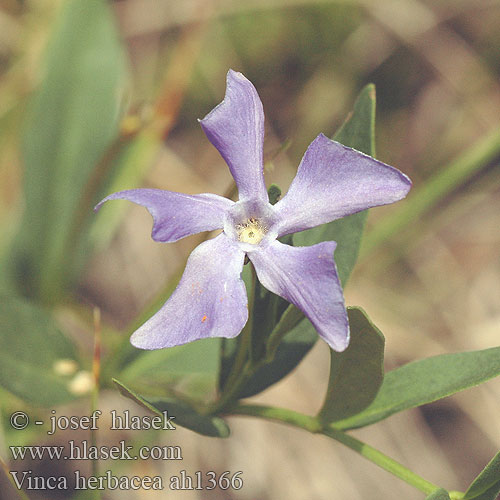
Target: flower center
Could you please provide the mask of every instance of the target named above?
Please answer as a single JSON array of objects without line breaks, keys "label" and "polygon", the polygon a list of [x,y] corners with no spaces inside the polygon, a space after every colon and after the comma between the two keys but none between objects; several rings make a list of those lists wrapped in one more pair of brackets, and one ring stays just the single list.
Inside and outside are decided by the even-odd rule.
[{"label": "flower center", "polygon": [[260,200],[245,201],[236,202],[226,213],[223,228],[226,235],[238,244],[239,248],[246,253],[256,251],[260,248],[266,246],[277,238],[276,219],[273,209],[271,205]]},{"label": "flower center", "polygon": [[262,241],[268,230],[264,223],[260,220],[252,217],[248,219],[244,222],[236,225],[236,229],[239,241],[256,245]]}]

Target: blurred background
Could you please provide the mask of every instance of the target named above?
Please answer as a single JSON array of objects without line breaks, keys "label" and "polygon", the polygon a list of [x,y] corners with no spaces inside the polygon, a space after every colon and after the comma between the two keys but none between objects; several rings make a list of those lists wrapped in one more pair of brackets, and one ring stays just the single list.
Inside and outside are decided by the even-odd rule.
[{"label": "blurred background", "polygon": [[[500,5],[498,1],[425,0],[271,0],[219,1],[119,0],[94,9],[92,0],[68,14],[72,0],[0,0],[0,251],[3,269],[2,290],[13,290],[54,317],[59,329],[76,342],[81,385],[68,391],[86,395],[94,335],[92,308],[101,309],[103,336],[103,370],[113,362],[114,349],[178,275],[190,251],[201,241],[198,235],[167,246],[150,239],[151,218],[144,209],[123,202],[94,216],[91,206],[113,190],[146,186],[190,193],[228,193],[232,181],[227,168],[196,122],[223,99],[227,69],[241,70],[254,84],[263,102],[266,119],[266,181],[287,188],[309,143],[321,132],[331,137],[346,117],[363,85],[373,82],[377,91],[377,158],[409,174],[414,186],[407,201],[371,210],[358,264],[345,291],[346,304],[362,306],[386,337],[386,370],[435,354],[488,348],[499,344],[500,332]],[[118,492],[104,498],[237,499],[422,499],[422,494],[336,443],[289,428],[244,418],[231,418],[232,437],[224,441],[207,438],[183,430],[139,439],[183,446],[183,462],[144,462],[123,466],[122,473],[170,476],[178,471],[243,471],[244,486],[240,491]],[[448,399],[406,412],[354,433],[432,482],[450,489],[464,489],[500,448],[500,380],[496,380]],[[312,414],[320,407],[327,382],[329,361],[327,346],[319,342],[296,372],[254,399]],[[5,421],[20,404],[19,394],[0,389],[4,427],[0,442],[0,454],[5,461],[7,444],[41,442],[36,433],[14,434]],[[100,407],[139,410],[110,387],[102,391]],[[61,414],[86,414],[89,403],[81,399],[57,410]],[[64,474],[68,463],[32,466]],[[36,402],[27,402],[31,411],[45,415]],[[50,498],[70,498],[69,493],[54,495]],[[100,440],[117,439],[102,432]]]}]

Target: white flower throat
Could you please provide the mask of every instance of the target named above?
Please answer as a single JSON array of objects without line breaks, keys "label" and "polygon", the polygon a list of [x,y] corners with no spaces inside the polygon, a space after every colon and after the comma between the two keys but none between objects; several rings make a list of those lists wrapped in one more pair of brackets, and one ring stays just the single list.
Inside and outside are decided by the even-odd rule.
[{"label": "white flower throat", "polygon": [[238,236],[238,240],[244,243],[256,244],[260,243],[266,234],[268,230],[267,228],[260,219],[255,218],[251,217],[243,223],[237,224],[236,229]]}]

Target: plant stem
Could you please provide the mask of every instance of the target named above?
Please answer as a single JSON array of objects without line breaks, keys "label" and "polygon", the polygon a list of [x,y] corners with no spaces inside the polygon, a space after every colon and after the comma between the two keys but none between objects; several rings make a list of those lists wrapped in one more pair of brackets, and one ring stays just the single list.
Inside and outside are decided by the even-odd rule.
[{"label": "plant stem", "polygon": [[240,389],[244,386],[251,371],[250,365],[250,361],[247,361],[245,365],[241,367],[240,371],[238,376],[234,378],[230,385],[228,382],[219,398],[212,404],[203,409],[203,413],[211,415],[228,411],[232,407],[232,403],[237,399]]},{"label": "plant stem", "polygon": [[256,292],[256,273],[253,265],[249,262],[252,277],[251,286],[248,299],[248,310],[249,308],[248,320],[243,329],[240,335],[240,341],[238,345],[238,350],[232,367],[225,386],[229,387],[234,383],[235,379],[238,379],[248,359],[250,359],[253,321],[253,315]]},{"label": "plant stem", "polygon": [[308,431],[314,433],[320,433],[337,441],[350,448],[385,470],[428,495],[440,487],[424,479],[407,468],[378,450],[359,440],[337,429],[331,425],[323,427],[317,418],[298,413],[291,410],[259,405],[253,405],[239,404],[231,409],[231,414],[238,415],[247,415],[288,424]]},{"label": "plant stem", "polygon": [[406,228],[411,227],[414,221],[420,218],[451,192],[462,185],[486,166],[500,157],[500,130],[496,130],[479,141],[446,166],[441,169],[423,184],[413,190],[409,197],[393,215],[382,220],[364,237],[360,251],[360,258],[363,259],[387,239]]},{"label": "plant stem", "polygon": [[206,409],[210,413],[215,413],[220,412],[227,407],[232,400],[237,398],[239,390],[243,386],[254,367],[250,356],[251,350],[251,340],[253,321],[253,313],[256,288],[256,273],[253,265],[250,263],[252,274],[252,280],[251,289],[249,293],[249,318],[240,335],[239,341],[235,358],[221,395],[217,401]]},{"label": "plant stem", "polygon": [[301,428],[310,432],[315,433],[321,432],[322,428],[321,424],[316,418],[290,410],[281,408],[261,405],[238,404],[231,409],[231,414],[238,415],[245,415],[263,418],[269,420],[289,424],[296,427]]},{"label": "plant stem", "polygon": [[331,426],[326,427],[321,433],[341,443],[355,451],[385,470],[428,495],[440,487],[424,479],[383,453],[367,444]]}]

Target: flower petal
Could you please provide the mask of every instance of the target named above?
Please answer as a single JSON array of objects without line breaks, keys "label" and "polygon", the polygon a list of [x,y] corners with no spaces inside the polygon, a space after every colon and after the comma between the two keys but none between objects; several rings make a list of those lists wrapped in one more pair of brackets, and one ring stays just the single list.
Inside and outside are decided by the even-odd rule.
[{"label": "flower petal", "polygon": [[131,342],[134,346],[144,349],[157,349],[179,345],[196,340],[209,337],[221,337],[232,338],[239,334],[248,319],[248,311],[245,285],[240,276],[243,267],[244,253],[224,233],[215,238],[201,243],[191,254],[179,284],[171,296],[158,312],[131,335]]},{"label": "flower petal", "polygon": [[287,193],[274,207],[281,220],[279,231],[280,236],[317,226],[372,207],[392,203],[405,197],[411,186],[409,178],[396,169],[364,154],[335,142],[320,134],[309,146],[298,168],[298,172]]},{"label": "flower petal", "polygon": [[324,242],[308,247],[294,247],[283,244],[276,240],[272,244],[247,254],[255,267],[259,281],[270,291],[286,299],[300,309],[312,323],[321,337],[329,344],[331,348],[339,352],[345,350],[349,342],[349,327],[342,289],[337,273],[333,255],[336,246],[336,242]]},{"label": "flower petal", "polygon": [[235,203],[225,198],[214,194],[206,194],[190,195],[159,189],[132,189],[118,192],[110,195],[104,199],[95,207],[96,212],[108,200],[125,199],[146,207],[153,218],[152,238],[156,241],[163,242],[173,242],[190,235],[205,231],[223,228],[225,212]]},{"label": "flower petal", "polygon": [[263,175],[263,157],[264,115],[261,101],[253,84],[240,73],[229,70],[227,77],[227,86],[224,100],[200,121],[201,126],[210,141],[218,150],[228,165],[238,188],[240,200],[263,200],[267,202],[268,198]]}]

